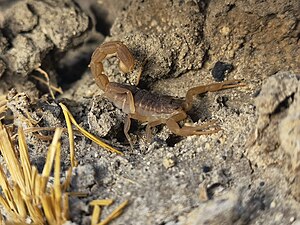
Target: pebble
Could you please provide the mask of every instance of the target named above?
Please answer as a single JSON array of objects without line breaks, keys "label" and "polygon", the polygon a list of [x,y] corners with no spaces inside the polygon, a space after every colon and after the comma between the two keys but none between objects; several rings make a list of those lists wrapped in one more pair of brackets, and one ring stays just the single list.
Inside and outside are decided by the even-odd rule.
[{"label": "pebble", "polygon": [[277,213],[275,216],[274,220],[280,222],[278,221],[282,221],[283,217],[283,213]]},{"label": "pebble", "polygon": [[171,158],[164,158],[162,164],[163,162],[163,166],[167,169],[173,167],[175,164],[175,160]]},{"label": "pebble", "polygon": [[275,208],[276,206],[276,205],[275,201],[272,201],[270,205],[270,208]]},{"label": "pebble", "polygon": [[300,220],[297,220],[293,222],[292,225],[300,225]]},{"label": "pebble", "polygon": [[205,182],[204,182],[200,184],[199,189],[199,199],[201,202],[205,202],[209,200],[207,190],[207,184],[206,186]]}]

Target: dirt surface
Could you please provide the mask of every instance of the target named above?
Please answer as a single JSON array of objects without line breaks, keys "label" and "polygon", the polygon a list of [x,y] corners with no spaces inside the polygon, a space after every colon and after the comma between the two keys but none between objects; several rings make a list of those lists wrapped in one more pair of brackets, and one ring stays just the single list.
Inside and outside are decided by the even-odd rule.
[{"label": "dirt surface", "polygon": [[[117,202],[111,207],[103,211],[105,215],[121,202],[128,198],[130,203],[123,214],[111,224],[158,224],[163,225],[230,224],[300,224],[300,143],[300,57],[300,9],[299,0],[285,1],[281,0],[251,1],[234,0],[222,1],[161,1],[157,0],[99,1],[85,1],[57,0],[29,1],[2,3],[0,13],[0,94],[8,94],[8,106],[15,118],[13,123],[18,126],[29,127],[34,126],[45,127],[66,126],[59,102],[65,103],[80,125],[124,153],[122,156],[110,153],[81,136],[75,136],[76,154],[79,164],[75,169],[70,191],[87,193],[87,197],[70,199],[71,221],[75,224],[90,224],[91,209],[87,204],[94,199],[114,198]],[[214,82],[213,70],[218,71],[218,79],[244,79],[247,86],[198,96],[186,122],[200,124],[215,119],[223,130],[213,135],[180,137],[171,133],[165,125],[154,129],[151,144],[146,141],[144,124],[132,121],[130,135],[134,143],[134,149],[130,148],[123,132],[125,114],[102,96],[103,92],[93,81],[88,65],[93,51],[102,41],[121,40],[132,52],[139,63],[132,73],[124,74],[119,71],[117,60],[112,58],[104,62],[105,71],[111,81],[134,84],[142,67],[142,75],[138,87],[154,92],[183,98],[189,88]],[[42,169],[48,143],[29,133],[27,139],[33,164]],[[63,88],[64,94],[55,93],[56,99],[52,100],[48,87],[35,78],[46,78],[36,69],[40,67],[48,73],[50,84]],[[70,166],[68,151],[68,139],[66,135],[63,139],[63,168]],[[233,70],[223,71],[220,65],[231,65]]]}]

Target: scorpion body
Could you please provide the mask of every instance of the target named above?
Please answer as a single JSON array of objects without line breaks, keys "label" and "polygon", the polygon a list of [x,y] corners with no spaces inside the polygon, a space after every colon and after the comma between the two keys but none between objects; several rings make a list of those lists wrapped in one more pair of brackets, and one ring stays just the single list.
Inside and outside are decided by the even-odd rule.
[{"label": "scorpion body", "polygon": [[[170,96],[163,95],[159,95],[155,93],[152,93],[146,90],[141,89],[135,86],[123,84],[115,83],[112,82],[111,85],[127,89],[131,91],[134,101],[134,105],[136,114],[141,117],[142,116],[149,116],[150,113],[154,120],[155,119],[163,118],[167,119],[178,110],[181,110],[182,106],[183,100],[174,98]],[[117,94],[110,92],[106,92],[104,95],[107,99],[113,102],[115,106],[121,109],[125,114],[130,114],[130,108],[125,95],[123,94]],[[139,120],[142,122],[146,122],[147,120]]]},{"label": "scorpion body", "polygon": [[146,131],[147,140],[151,140],[151,128],[161,124],[166,124],[169,129],[174,133],[182,136],[197,135],[212,134],[217,132],[222,129],[218,126],[214,126],[214,129],[208,129],[215,124],[215,121],[208,122],[202,125],[194,126],[187,126],[179,127],[178,122],[186,118],[187,116],[186,112],[191,109],[194,96],[207,92],[212,92],[246,85],[238,79],[225,81],[220,83],[214,83],[206,85],[194,87],[187,92],[185,100],[177,99],[171,96],[160,95],[144,90],[132,85],[121,84],[114,82],[110,82],[104,72],[102,61],[106,58],[115,55],[120,59],[119,67],[121,71],[125,73],[133,70],[135,63],[133,56],[125,45],[118,41],[103,43],[93,53],[90,64],[92,74],[98,86],[104,91],[104,95],[126,114],[128,115],[125,120],[124,125],[124,133],[132,148],[134,148],[128,132],[130,127],[131,119],[135,119],[143,122],[147,122]]}]

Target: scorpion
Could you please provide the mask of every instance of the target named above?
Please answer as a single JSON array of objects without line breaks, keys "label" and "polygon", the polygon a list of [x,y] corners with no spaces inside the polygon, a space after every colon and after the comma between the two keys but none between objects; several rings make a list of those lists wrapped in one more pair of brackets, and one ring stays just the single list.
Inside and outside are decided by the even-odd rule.
[{"label": "scorpion", "polygon": [[136,61],[126,45],[119,41],[111,41],[98,46],[92,55],[90,65],[91,72],[97,85],[104,91],[104,96],[127,115],[124,122],[124,133],[132,149],[133,149],[133,144],[128,133],[131,125],[131,119],[137,120],[143,123],[147,123],[146,130],[146,139],[150,142],[152,134],[152,128],[162,124],[166,124],[170,131],[179,136],[202,135],[206,135],[219,132],[222,129],[218,126],[213,129],[209,129],[215,124],[215,121],[210,121],[204,124],[195,126],[181,126],[177,123],[187,118],[187,113],[192,107],[193,98],[197,95],[209,92],[213,92],[221,90],[243,86],[245,86],[241,79],[236,79],[194,87],[188,90],[184,100],[173,98],[175,97],[164,95],[159,95],[137,87],[133,85],[110,82],[106,74],[105,75],[102,61],[108,57],[115,56],[119,59],[119,68],[122,72],[126,73],[130,72],[134,69]]}]

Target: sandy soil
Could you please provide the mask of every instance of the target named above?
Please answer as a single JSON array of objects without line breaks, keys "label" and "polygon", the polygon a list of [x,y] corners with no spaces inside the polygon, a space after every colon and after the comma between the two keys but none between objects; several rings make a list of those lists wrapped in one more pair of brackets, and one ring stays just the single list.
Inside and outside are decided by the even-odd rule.
[{"label": "sandy soil", "polygon": [[[235,0],[219,1],[165,0],[88,1],[54,0],[0,1],[0,94],[8,94],[8,107],[15,118],[13,123],[18,126],[29,126],[24,121],[24,115],[30,114],[40,127],[66,126],[58,102],[66,104],[80,125],[124,153],[124,157],[110,153],[80,135],[76,137],[76,154],[79,164],[75,170],[70,190],[88,193],[87,198],[71,198],[71,219],[74,224],[90,224],[91,209],[87,206],[90,200],[101,198],[113,198],[117,201],[112,207],[129,198],[130,204],[122,215],[111,224],[155,224],[164,225],[229,224],[300,224],[300,80],[300,49],[299,36],[300,4],[298,0],[286,1],[282,0],[250,1]],[[194,107],[189,113],[189,122],[200,124],[215,119],[223,129],[214,135],[181,137],[174,135],[164,126],[156,127],[151,144],[146,141],[144,124],[133,122],[130,131],[134,146],[132,150],[123,133],[125,114],[103,97],[103,93],[93,81],[88,66],[91,54],[100,43],[118,39],[126,44],[143,69],[139,87],[156,93],[184,97],[189,88],[225,79],[245,79],[245,87],[201,95],[195,101]],[[139,67],[129,74],[120,73],[116,59],[112,58],[103,62],[110,81],[132,84],[136,81]],[[49,142],[41,140],[29,134],[27,139],[33,164],[42,167]],[[35,75],[43,78],[36,69],[40,67],[48,73],[51,85],[62,87],[64,94],[56,94],[56,100],[52,99],[46,86],[35,79]],[[68,153],[68,140],[66,135],[63,140],[63,165],[66,169],[70,164]]]}]

